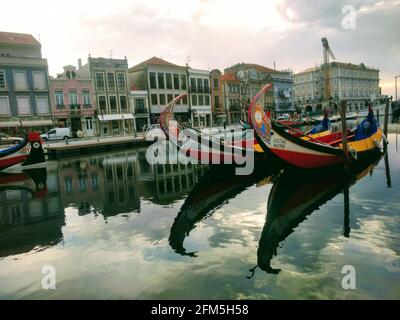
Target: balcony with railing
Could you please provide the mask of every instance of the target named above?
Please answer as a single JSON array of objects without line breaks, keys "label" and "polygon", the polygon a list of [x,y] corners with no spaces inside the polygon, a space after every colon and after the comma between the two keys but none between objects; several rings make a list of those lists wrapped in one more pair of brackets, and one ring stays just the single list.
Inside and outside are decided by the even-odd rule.
[{"label": "balcony with railing", "polygon": [[79,104],[71,104],[70,106],[69,104],[70,115],[73,116],[80,116],[82,112],[81,107],[81,105]]}]

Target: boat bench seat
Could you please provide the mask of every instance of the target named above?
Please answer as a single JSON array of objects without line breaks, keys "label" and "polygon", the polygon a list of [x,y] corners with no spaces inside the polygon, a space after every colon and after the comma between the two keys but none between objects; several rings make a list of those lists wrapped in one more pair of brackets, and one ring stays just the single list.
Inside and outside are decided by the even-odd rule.
[{"label": "boat bench seat", "polygon": [[[334,145],[342,142],[342,138],[336,140],[334,140],[327,143],[327,144],[332,145]],[[352,135],[348,135],[347,138],[349,140],[355,137],[355,134],[350,134]]]}]

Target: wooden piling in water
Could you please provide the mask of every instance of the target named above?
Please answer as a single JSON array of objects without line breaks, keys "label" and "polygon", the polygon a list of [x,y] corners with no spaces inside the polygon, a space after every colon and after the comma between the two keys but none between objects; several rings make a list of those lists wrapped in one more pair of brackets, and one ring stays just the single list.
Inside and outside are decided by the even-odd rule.
[{"label": "wooden piling in water", "polygon": [[388,128],[389,109],[389,107],[390,101],[388,97],[386,100],[385,110],[384,121],[384,132],[385,136],[387,136]]},{"label": "wooden piling in water", "polygon": [[346,116],[347,102],[346,100],[342,100],[340,103],[341,122],[342,136],[342,141],[343,151],[346,163],[348,162],[349,158],[348,146],[347,141],[347,127]]}]

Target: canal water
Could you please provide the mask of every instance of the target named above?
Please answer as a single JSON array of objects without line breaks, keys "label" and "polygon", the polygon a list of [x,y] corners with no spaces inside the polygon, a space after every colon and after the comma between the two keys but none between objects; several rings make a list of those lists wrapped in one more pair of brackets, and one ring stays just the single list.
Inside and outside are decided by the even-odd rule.
[{"label": "canal water", "polygon": [[[230,168],[209,168],[205,166],[151,165],[146,162],[146,148],[48,162],[46,170],[37,170],[21,174],[1,174],[0,179],[0,299],[263,299],[400,299],[400,143],[394,134],[389,134],[388,156],[364,164],[348,175],[330,170],[312,174],[290,170],[282,171],[280,165],[258,166],[253,175],[246,177],[235,176]],[[56,290],[43,290],[42,281],[49,267],[56,272]],[[343,289],[342,282],[347,265],[355,272],[355,289]]]}]

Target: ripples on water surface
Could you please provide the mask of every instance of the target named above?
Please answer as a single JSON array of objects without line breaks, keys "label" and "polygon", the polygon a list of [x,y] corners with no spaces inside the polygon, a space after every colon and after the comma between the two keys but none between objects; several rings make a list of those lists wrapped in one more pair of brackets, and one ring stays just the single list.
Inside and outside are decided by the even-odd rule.
[{"label": "ripples on water surface", "polygon": [[[388,163],[383,157],[376,165],[366,166],[347,181],[341,173],[327,171],[322,174],[304,175],[287,171],[282,174],[263,168],[250,177],[235,177],[228,168],[208,171],[208,167],[154,166],[147,164],[144,149],[49,162],[46,172],[31,172],[27,175],[1,175],[0,180],[0,299],[29,298],[86,298],[171,299],[204,298],[239,299],[243,298],[302,299],[336,299],[357,298],[400,299],[400,200],[399,196],[400,156],[394,135],[390,135]],[[44,265],[55,265],[57,272],[57,290],[41,290],[41,270]],[[341,285],[343,265],[354,265],[357,273],[357,290],[342,290]],[[350,184],[348,214],[345,209],[344,189]],[[43,182],[48,189],[43,192]]]}]

